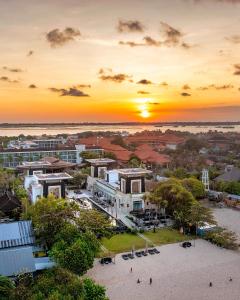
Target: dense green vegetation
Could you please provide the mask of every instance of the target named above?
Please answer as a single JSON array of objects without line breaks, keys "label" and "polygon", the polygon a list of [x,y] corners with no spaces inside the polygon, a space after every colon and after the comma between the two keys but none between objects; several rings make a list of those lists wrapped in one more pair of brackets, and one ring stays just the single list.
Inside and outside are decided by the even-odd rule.
[{"label": "dense green vegetation", "polygon": [[217,191],[225,192],[231,194],[240,195],[240,182],[235,181],[227,182],[219,181],[221,182],[216,183],[215,187]]},{"label": "dense green vegetation", "polygon": [[[64,199],[57,199],[50,195],[49,197],[40,199],[33,205],[29,205],[27,212],[23,213],[22,217],[27,218],[32,220],[38,242],[48,250],[49,255],[62,270],[67,270],[71,272],[70,274],[83,275],[87,270],[93,266],[93,262],[100,249],[100,244],[96,236],[101,233],[102,236],[108,235],[107,229],[111,230],[110,222],[100,213],[94,210],[89,211],[83,210],[76,203],[70,202]],[[93,289],[97,294],[97,290],[102,288],[87,280],[82,283],[86,285],[86,295],[79,294],[79,297],[67,298],[67,299],[105,299],[105,296],[101,298],[99,293],[99,298],[95,295],[94,297],[87,296]],[[53,291],[57,294],[56,299],[65,299],[59,288]],[[46,299],[44,297],[35,299]],[[43,273],[50,276],[49,273]],[[53,289],[57,288],[53,285]],[[51,298],[54,296],[50,294]],[[41,280],[45,279],[40,277]]]},{"label": "dense green vegetation", "polygon": [[22,299],[27,300],[107,300],[105,293],[105,288],[96,284],[89,278],[82,279],[65,269],[55,267],[51,269],[46,270],[34,277],[28,274],[18,276],[16,286],[13,285],[7,277],[0,277],[0,299],[5,300],[18,300]]},{"label": "dense green vegetation", "polygon": [[211,210],[207,208],[201,206],[197,200],[195,199],[194,195],[200,195],[202,190],[197,180],[193,180],[185,179],[186,180],[169,179],[167,182],[159,183],[153,191],[147,195],[149,201],[156,204],[159,208],[164,208],[174,219],[176,228],[188,229],[192,226],[198,227],[200,223],[216,224],[212,214]]}]

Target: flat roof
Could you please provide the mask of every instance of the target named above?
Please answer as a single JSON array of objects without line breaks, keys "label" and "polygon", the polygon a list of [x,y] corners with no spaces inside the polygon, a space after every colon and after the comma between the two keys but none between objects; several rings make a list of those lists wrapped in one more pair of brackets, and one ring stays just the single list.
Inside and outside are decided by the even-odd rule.
[{"label": "flat roof", "polygon": [[128,168],[124,169],[116,169],[117,172],[122,175],[131,176],[138,176],[143,175],[150,174],[153,172],[151,171],[146,169],[140,168]]},{"label": "flat roof", "polygon": [[95,159],[86,159],[86,161],[92,164],[99,165],[103,164],[107,164],[115,162],[115,160],[107,158],[99,158]]},{"label": "flat roof", "polygon": [[17,167],[22,168],[35,168],[49,166],[51,165],[51,163],[47,161],[39,161],[29,162],[25,161],[27,162],[22,162],[22,164]]},{"label": "flat roof", "polygon": [[71,177],[68,173],[62,172],[64,173],[59,173],[43,174],[34,174],[34,176],[36,176],[39,181],[50,181],[61,180],[72,179],[72,175]]},{"label": "flat roof", "polygon": [[32,246],[29,246],[25,247],[19,247],[8,249],[6,249],[0,250],[0,274],[4,275],[5,276],[15,276],[23,272],[25,273],[28,272],[33,272],[36,270],[32,250]]}]

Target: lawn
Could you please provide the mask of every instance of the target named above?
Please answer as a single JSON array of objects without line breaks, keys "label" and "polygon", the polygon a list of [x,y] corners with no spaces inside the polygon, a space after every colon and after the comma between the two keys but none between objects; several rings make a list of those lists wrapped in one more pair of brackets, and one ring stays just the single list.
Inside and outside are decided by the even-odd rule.
[{"label": "lawn", "polygon": [[101,242],[105,248],[106,248],[111,252],[115,253],[119,253],[131,251],[134,246],[135,251],[137,249],[145,248],[146,244],[145,240],[138,236],[137,235],[124,233],[125,234],[119,234],[115,235],[109,239],[105,238],[102,239]]},{"label": "lawn", "polygon": [[191,239],[191,237],[189,236],[184,235],[180,233],[176,230],[172,229],[168,229],[164,228],[165,229],[157,229],[155,233],[153,231],[145,232],[144,235],[145,236],[153,242],[154,244],[159,245],[167,244],[172,243],[180,242]]}]

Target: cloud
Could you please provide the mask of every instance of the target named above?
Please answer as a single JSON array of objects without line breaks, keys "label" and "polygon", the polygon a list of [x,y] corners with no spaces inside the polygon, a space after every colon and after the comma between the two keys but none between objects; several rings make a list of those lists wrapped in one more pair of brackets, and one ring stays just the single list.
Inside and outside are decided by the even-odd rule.
[{"label": "cloud", "polygon": [[160,103],[158,102],[151,102],[148,104],[153,105],[160,105]]},{"label": "cloud", "polygon": [[188,84],[184,84],[186,85],[183,85],[182,89],[185,90],[190,90],[191,88]]},{"label": "cloud", "polygon": [[131,82],[132,82],[131,76],[123,73],[114,74],[112,70],[112,69],[107,68],[105,69],[100,69],[98,73],[99,74],[99,78],[104,81],[112,81],[118,83],[122,83],[122,82],[127,80]]},{"label": "cloud", "polygon": [[139,81],[138,80],[137,84],[149,85],[153,83],[151,81],[146,79],[143,79]]},{"label": "cloud", "polygon": [[145,28],[145,27],[140,21],[136,20],[131,20],[127,21],[119,20],[117,27],[118,32],[122,33],[125,32],[143,32]]},{"label": "cloud", "polygon": [[240,35],[234,35],[230,36],[225,38],[225,39],[230,42],[234,44],[239,44],[240,42]]},{"label": "cloud", "polygon": [[181,47],[187,50],[193,47],[194,47],[194,46],[188,43],[184,42],[182,42]]},{"label": "cloud", "polygon": [[10,83],[17,83],[20,81],[16,80],[12,80],[8,77],[6,76],[2,76],[1,78],[0,76],[0,81],[2,81]]},{"label": "cloud", "polygon": [[150,92],[145,91],[141,90],[136,93],[144,95],[150,94]]},{"label": "cloud", "polygon": [[181,95],[181,96],[186,97],[188,97],[192,95],[186,92],[182,92]]},{"label": "cloud", "polygon": [[143,37],[143,42],[126,41],[119,41],[119,44],[122,45],[126,45],[131,47],[148,46],[160,47],[162,44],[162,42],[152,38],[153,37],[148,36],[144,36],[146,37]]},{"label": "cloud", "polygon": [[234,86],[230,84],[226,84],[228,85],[214,86],[216,90],[223,90],[230,89],[234,88]]},{"label": "cloud", "polygon": [[159,86],[164,87],[168,87],[169,86],[167,82],[163,82],[159,84],[161,85]]},{"label": "cloud", "polygon": [[91,85],[89,84],[78,84],[77,87],[80,88],[91,88]]},{"label": "cloud", "polygon": [[158,40],[151,37],[151,36],[144,36],[141,42],[129,41],[119,41],[120,46],[121,45],[126,45],[132,47],[146,46],[163,47],[163,46],[168,47],[179,46],[187,50],[193,47],[193,46],[188,43],[187,43],[182,40],[183,36],[183,33],[169,25],[169,24],[162,22],[161,23],[161,31],[163,35],[163,39],[162,40]]},{"label": "cloud", "polygon": [[197,88],[197,90],[204,91],[211,89],[220,90],[225,90],[234,88],[234,85],[230,84],[219,85],[211,84],[207,86],[204,86]]},{"label": "cloud", "polygon": [[10,68],[6,66],[4,66],[3,69],[7,71],[15,73],[19,73],[23,72],[23,70],[19,68]]},{"label": "cloud", "polygon": [[30,84],[29,87],[30,89],[34,89],[38,87],[34,84]]},{"label": "cloud", "polygon": [[240,75],[240,64],[235,64],[234,66],[235,70],[233,74],[236,75]]},{"label": "cloud", "polygon": [[34,53],[33,49],[32,51],[31,49],[27,54],[28,57],[33,55]]},{"label": "cloud", "polygon": [[170,46],[175,46],[179,44],[181,39],[182,39],[183,35],[183,33],[177,29],[176,29],[168,24],[164,22],[160,22],[161,27],[161,31],[165,37],[165,39],[164,44]]},{"label": "cloud", "polygon": [[61,88],[62,89],[54,88],[49,88],[50,91],[55,92],[60,94],[60,96],[64,96],[81,97],[89,97],[89,95],[84,93],[84,92],[75,87],[72,87],[67,89]]},{"label": "cloud", "polygon": [[158,47],[162,45],[162,42],[158,41],[154,39],[149,36],[146,36],[142,39],[144,40],[146,45],[149,46],[154,46]]},{"label": "cloud", "polygon": [[126,45],[132,47],[142,46],[146,45],[142,43],[138,43],[131,41],[125,41],[127,42],[123,41],[119,41],[119,45]]},{"label": "cloud", "polygon": [[81,34],[79,30],[71,27],[67,27],[62,31],[58,30],[60,29],[56,29],[49,31],[46,35],[46,39],[49,43],[52,48],[53,46],[53,48],[62,46],[71,41],[75,40],[76,37],[81,36]]}]

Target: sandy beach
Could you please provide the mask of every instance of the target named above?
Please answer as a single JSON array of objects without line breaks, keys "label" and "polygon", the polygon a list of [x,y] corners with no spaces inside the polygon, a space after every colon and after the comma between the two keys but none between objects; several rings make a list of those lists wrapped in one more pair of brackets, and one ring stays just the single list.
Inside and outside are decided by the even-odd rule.
[{"label": "sandy beach", "polygon": [[[107,294],[110,300],[158,300],[162,299],[171,300],[240,300],[240,253],[227,250],[221,249],[203,240],[196,240],[196,247],[185,249],[178,244],[165,245],[157,248],[162,253],[134,259],[130,261],[124,261],[119,254],[116,257],[116,264],[106,265],[102,266],[99,262],[96,262],[94,268],[89,271],[88,275],[95,279],[99,283],[105,285],[107,289]],[[149,284],[150,276],[153,281],[152,285]],[[209,287],[210,280],[214,285]],[[234,281],[229,281],[230,275]],[[137,283],[138,277],[142,283]],[[129,272],[132,266],[133,272]]]}]

